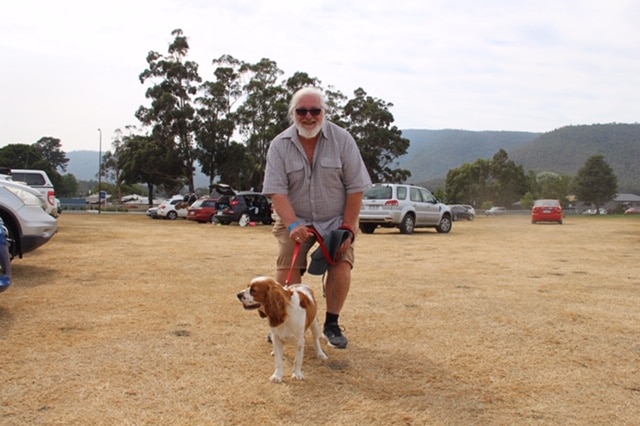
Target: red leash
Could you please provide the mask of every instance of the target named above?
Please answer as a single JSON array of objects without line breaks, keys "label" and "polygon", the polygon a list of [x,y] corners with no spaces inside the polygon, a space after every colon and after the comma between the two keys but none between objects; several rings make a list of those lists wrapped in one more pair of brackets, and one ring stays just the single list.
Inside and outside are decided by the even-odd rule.
[{"label": "red leash", "polygon": [[291,266],[289,271],[285,282],[285,286],[289,286],[291,278],[294,268],[294,266],[299,255],[301,244],[300,242],[296,242],[292,259]]},{"label": "red leash", "polygon": [[[324,243],[324,241],[322,237],[314,227],[308,227],[308,229],[316,238],[322,251],[324,256],[330,266],[334,266],[338,263],[333,259],[332,259],[328,249]],[[287,278],[285,282],[285,286],[289,285],[294,268],[296,262],[299,255],[301,244],[300,242],[296,242],[295,246],[290,269],[288,273]]]}]

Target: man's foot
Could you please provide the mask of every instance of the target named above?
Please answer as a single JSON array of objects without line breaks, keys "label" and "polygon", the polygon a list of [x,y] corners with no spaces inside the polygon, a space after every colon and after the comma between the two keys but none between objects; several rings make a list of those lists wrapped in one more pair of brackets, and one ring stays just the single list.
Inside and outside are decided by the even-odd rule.
[{"label": "man's foot", "polygon": [[327,339],[330,346],[337,348],[343,349],[347,347],[348,340],[342,333],[340,326],[336,323],[330,323],[324,325],[323,333]]}]

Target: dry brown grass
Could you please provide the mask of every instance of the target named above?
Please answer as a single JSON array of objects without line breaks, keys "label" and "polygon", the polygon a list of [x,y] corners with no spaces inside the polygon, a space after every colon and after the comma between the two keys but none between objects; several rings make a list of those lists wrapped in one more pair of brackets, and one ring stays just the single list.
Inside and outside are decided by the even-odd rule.
[{"label": "dry brown grass", "polygon": [[[426,229],[408,237],[389,229],[359,236],[352,289],[341,319],[351,343],[347,350],[327,349],[328,362],[316,361],[309,343],[305,355],[303,383],[286,378],[277,386],[267,380],[274,366],[266,339],[268,325],[254,313],[246,313],[234,296],[254,275],[273,274],[275,244],[268,226],[248,228],[150,220],[142,215],[92,215],[63,213],[58,234],[49,244],[13,263],[14,285],[0,296],[0,424],[195,425],[270,424],[361,424],[506,425],[637,424],[640,405],[640,271],[638,249],[640,242],[640,217],[568,217],[563,225],[531,225],[527,216],[487,218],[455,223],[452,233],[445,236]],[[289,372],[293,355],[288,345],[284,363]],[[318,276],[304,280],[321,293]]]}]

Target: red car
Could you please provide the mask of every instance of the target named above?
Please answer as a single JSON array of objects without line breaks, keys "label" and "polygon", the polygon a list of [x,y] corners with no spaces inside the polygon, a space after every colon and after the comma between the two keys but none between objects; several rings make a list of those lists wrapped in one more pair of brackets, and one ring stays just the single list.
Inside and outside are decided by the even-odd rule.
[{"label": "red car", "polygon": [[210,199],[200,199],[196,201],[188,208],[187,219],[195,221],[202,223],[209,222],[213,224],[216,213],[218,206],[217,199],[208,198]]},{"label": "red car", "polygon": [[535,201],[531,211],[531,220],[532,224],[536,224],[538,222],[556,222],[562,225],[563,221],[563,208],[558,200],[548,199],[541,199]]}]

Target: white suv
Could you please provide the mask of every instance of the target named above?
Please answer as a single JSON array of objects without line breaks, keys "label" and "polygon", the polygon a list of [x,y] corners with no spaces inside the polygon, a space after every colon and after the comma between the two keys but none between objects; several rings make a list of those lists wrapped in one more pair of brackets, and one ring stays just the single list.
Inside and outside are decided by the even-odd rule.
[{"label": "white suv", "polygon": [[0,216],[7,230],[8,247],[11,258],[20,257],[24,254],[34,250],[49,241],[57,231],[57,220],[45,212],[43,205],[45,201],[39,192],[33,188],[12,181],[0,180]]},{"label": "white suv", "polygon": [[46,172],[42,170],[14,169],[11,169],[11,177],[13,181],[21,182],[37,190],[42,193],[46,200],[45,210],[53,217],[57,217],[59,214],[57,201],[55,196],[55,192],[53,184]]},{"label": "white suv", "polygon": [[434,228],[440,233],[448,233],[452,228],[452,214],[448,206],[440,202],[427,189],[407,184],[378,183],[365,192],[359,219],[361,232],[372,234],[378,226],[385,227],[398,227],[402,234],[411,234],[415,228],[428,227]]}]

